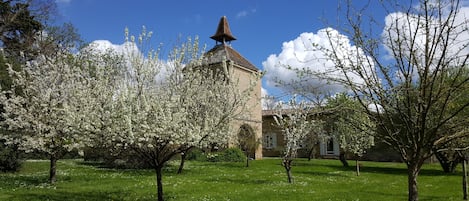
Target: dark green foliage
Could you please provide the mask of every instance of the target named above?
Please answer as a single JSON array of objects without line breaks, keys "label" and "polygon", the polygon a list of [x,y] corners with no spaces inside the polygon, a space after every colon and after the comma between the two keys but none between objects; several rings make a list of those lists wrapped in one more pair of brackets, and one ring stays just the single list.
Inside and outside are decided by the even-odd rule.
[{"label": "dark green foliage", "polygon": [[244,153],[241,149],[237,148],[227,148],[222,151],[214,152],[203,152],[203,151],[199,149],[195,149],[188,153],[186,160],[204,161],[213,162],[242,162],[246,160],[246,157]]},{"label": "dark green foliage", "polygon": [[223,153],[224,161],[225,162],[241,162],[245,161],[246,156],[244,155],[243,151],[238,148],[228,148],[221,153]]},{"label": "dark green foliage", "polygon": [[47,33],[47,37],[40,41],[40,50],[43,54],[48,55],[54,55],[60,52],[64,52],[67,53],[71,52],[76,51],[84,45],[84,43],[77,29],[70,23],[65,23],[59,26],[50,26],[45,28]]},{"label": "dark green foliage", "polygon": [[246,157],[241,149],[237,148],[229,148],[220,152],[216,152],[207,154],[207,161],[212,162],[241,162],[245,161]]},{"label": "dark green foliage", "polygon": [[[4,54],[0,51],[0,86],[2,91],[6,90],[10,90],[12,86],[13,82],[11,77],[10,76],[8,71],[8,67],[7,63],[11,65],[12,69],[15,71],[19,71],[21,68],[21,66],[16,62],[11,59],[6,58]],[[15,92],[20,93],[19,89],[17,90],[15,90]]]},{"label": "dark green foliage", "polygon": [[198,149],[192,149],[191,151],[187,153],[186,160],[204,161],[207,161],[207,158],[205,154],[202,150]]},{"label": "dark green foliage", "polygon": [[460,156],[458,152],[454,151],[438,152],[437,150],[435,153],[435,156],[439,162],[442,168],[445,173],[454,173],[458,164],[462,162],[463,161],[463,157]]},{"label": "dark green foliage", "polygon": [[[7,147],[4,140],[0,140],[0,171],[3,172],[10,172],[10,171],[14,172],[18,170],[21,166],[20,153],[13,145]],[[0,90],[10,90],[12,82],[7,70],[7,60],[4,56],[2,52],[0,52]],[[4,111],[3,109],[3,105],[0,105],[0,114]],[[0,115],[0,122],[4,120]],[[5,132],[2,127],[0,132]],[[17,65],[13,67],[16,69]]]},{"label": "dark green foliage", "polygon": [[30,11],[30,6],[27,2],[11,1],[0,1],[0,22],[0,47],[4,47],[5,52],[7,53],[8,57],[14,57],[19,59],[25,55],[28,60],[38,53],[33,49],[33,45],[36,39],[35,38],[37,32],[43,30],[43,26],[40,22],[36,20],[34,15]]},{"label": "dark green foliage", "polygon": [[4,144],[4,141],[0,141],[0,172],[15,172],[19,170],[22,164],[22,162],[20,158],[20,152],[16,147],[12,146],[8,146]]}]

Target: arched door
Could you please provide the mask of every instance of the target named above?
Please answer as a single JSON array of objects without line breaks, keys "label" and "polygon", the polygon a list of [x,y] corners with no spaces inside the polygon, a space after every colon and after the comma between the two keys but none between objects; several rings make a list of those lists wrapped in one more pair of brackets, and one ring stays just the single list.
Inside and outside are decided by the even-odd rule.
[{"label": "arched door", "polygon": [[238,134],[238,144],[240,149],[246,154],[248,158],[255,158],[255,152],[257,148],[258,144],[257,140],[256,140],[254,132],[251,126],[245,124],[240,127]]}]

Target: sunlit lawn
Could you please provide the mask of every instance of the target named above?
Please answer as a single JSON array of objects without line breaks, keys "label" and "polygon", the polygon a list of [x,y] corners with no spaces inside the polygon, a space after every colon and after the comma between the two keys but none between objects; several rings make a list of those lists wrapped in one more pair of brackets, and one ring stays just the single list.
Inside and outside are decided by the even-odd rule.
[{"label": "sunlit lawn", "polygon": [[[217,163],[188,161],[184,174],[179,175],[175,174],[177,168],[175,160],[165,171],[163,180],[166,200],[188,201],[193,200],[273,201],[280,200],[407,200],[407,183],[405,165],[397,163],[362,162],[361,176],[355,176],[354,167],[346,168],[342,167],[340,162],[335,160],[315,160],[309,161],[302,159],[296,160],[292,171],[295,180],[293,184],[286,183],[287,179],[283,168],[280,164],[280,159],[266,159],[252,162],[250,167],[246,168],[243,163]],[[58,182],[54,185],[47,184],[48,172],[48,161],[27,161],[19,173],[6,173],[0,174],[0,200],[100,200],[156,200],[155,172],[148,170],[115,170],[102,168],[84,163],[80,160],[61,160],[58,165]],[[462,200],[461,170],[454,174],[449,175],[442,173],[438,164],[424,165],[419,180],[420,200]]]}]

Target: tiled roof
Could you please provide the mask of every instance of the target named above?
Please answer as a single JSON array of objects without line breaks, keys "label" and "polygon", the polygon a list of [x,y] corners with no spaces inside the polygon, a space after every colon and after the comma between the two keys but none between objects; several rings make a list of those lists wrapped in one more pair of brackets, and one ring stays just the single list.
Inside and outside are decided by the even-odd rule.
[{"label": "tiled roof", "polygon": [[227,61],[231,61],[240,66],[248,69],[254,71],[258,71],[260,70],[256,67],[246,59],[239,53],[228,45],[224,44],[221,44],[217,45],[206,53],[206,58],[209,64],[214,64],[223,62],[224,57]]},{"label": "tiled roof", "polygon": [[[266,110],[262,110],[262,117],[265,117],[274,116],[280,112],[276,109],[268,109]],[[310,111],[312,115],[327,115],[332,114],[331,111],[318,111],[312,110],[314,111]],[[281,112],[284,115],[296,112],[292,109],[282,109]]]}]

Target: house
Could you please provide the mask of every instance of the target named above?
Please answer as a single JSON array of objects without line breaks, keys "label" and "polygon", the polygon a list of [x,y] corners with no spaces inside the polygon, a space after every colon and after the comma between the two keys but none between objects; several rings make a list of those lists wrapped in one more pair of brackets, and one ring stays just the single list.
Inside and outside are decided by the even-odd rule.
[{"label": "house", "polygon": [[[284,142],[284,138],[281,131],[274,123],[274,110],[262,110],[261,98],[261,82],[259,81],[256,85],[246,105],[248,109],[238,118],[232,122],[232,127],[235,128],[233,134],[239,138],[247,136],[255,142],[260,142],[259,146],[254,150],[250,150],[249,157],[260,159],[263,157],[277,157],[283,155]],[[230,74],[234,79],[240,80],[238,87],[244,89],[249,88],[253,75],[259,75],[261,71],[234,49],[231,46],[231,42],[236,40],[231,31],[226,17],[224,15],[220,20],[214,36],[209,37],[215,41],[215,46],[206,53],[206,63],[204,64],[214,68],[221,68]],[[340,153],[339,142],[335,139],[331,138],[322,142],[320,142],[311,147],[307,147],[305,142],[305,147],[298,152],[300,157],[307,157],[311,155],[315,158],[337,158]],[[372,160],[398,160],[398,156],[385,146],[376,146],[375,153],[365,155],[365,158]],[[243,142],[229,142],[232,146],[236,145],[243,147]]]},{"label": "house", "polygon": [[[252,141],[261,142],[257,149],[253,150],[249,157],[260,159],[264,157],[280,156],[283,151],[283,136],[280,129],[273,125],[273,110],[262,110],[261,99],[261,82],[259,81],[255,87],[253,92],[247,103],[248,110],[239,118],[234,121],[232,127],[235,127],[235,136],[252,136]],[[206,53],[206,63],[204,64],[214,68],[221,68],[230,73],[233,78],[239,80],[239,88],[246,89],[249,85],[254,74],[260,74],[261,71],[234,49],[231,47],[231,42],[236,40],[230,29],[226,16],[223,16],[220,20],[214,35],[209,37],[215,41],[215,46]],[[317,145],[315,157],[334,157],[339,155],[339,147],[336,140],[331,140]],[[300,156],[307,156],[309,151],[306,148],[299,151]],[[237,142],[232,142],[229,144],[236,144],[243,148],[243,145]]]},{"label": "house", "polygon": [[[276,126],[274,119],[275,114],[275,110],[263,110],[262,115],[263,139],[262,137],[263,151],[263,157],[274,157],[283,155],[284,145],[284,137],[280,128]],[[310,143],[306,142],[303,148],[298,151],[298,156],[301,157],[324,158],[334,158],[338,157],[340,153],[338,141],[332,138],[324,142],[314,142]]]}]

